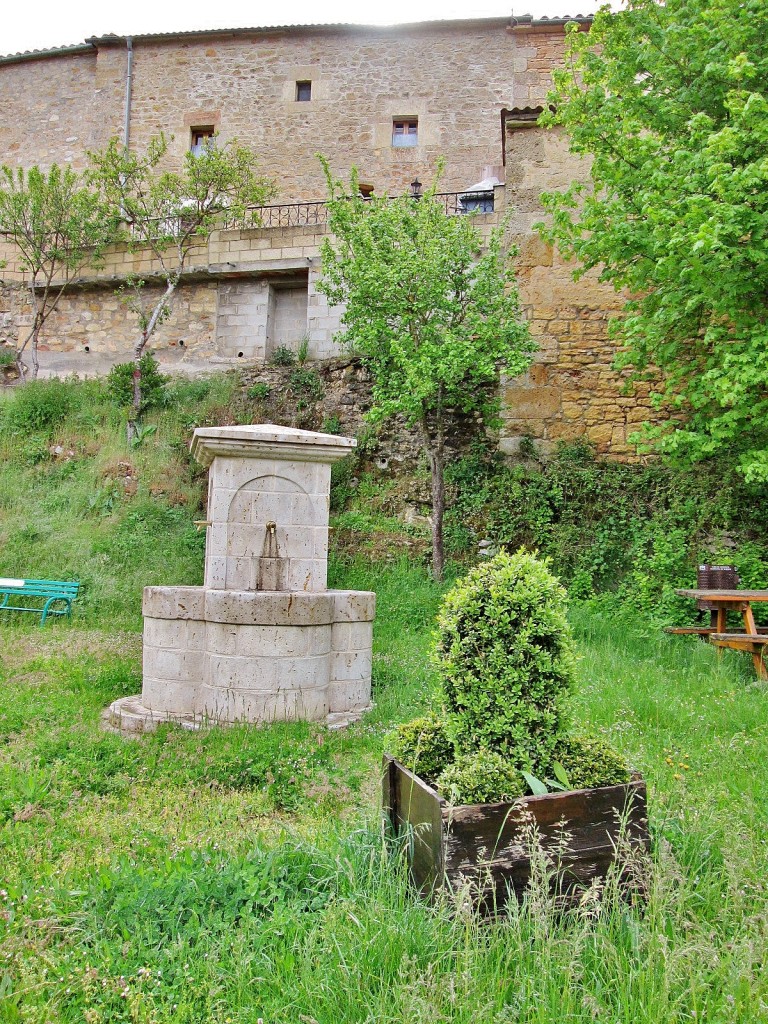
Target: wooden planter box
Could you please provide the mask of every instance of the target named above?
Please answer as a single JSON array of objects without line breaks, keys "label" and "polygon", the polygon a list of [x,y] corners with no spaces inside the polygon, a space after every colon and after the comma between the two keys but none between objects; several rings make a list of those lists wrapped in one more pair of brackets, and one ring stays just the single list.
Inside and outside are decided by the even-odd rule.
[{"label": "wooden planter box", "polygon": [[648,849],[650,842],[647,824],[646,784],[638,775],[629,784],[528,797],[509,803],[451,806],[433,789],[390,755],[384,754],[383,805],[395,835],[408,835],[408,861],[413,882],[422,892],[431,893],[441,886],[456,887],[468,881],[476,887],[477,901],[491,908],[503,906],[512,891],[520,900],[531,876],[530,833],[533,824],[539,836],[539,845],[553,869],[552,889],[567,900],[575,897],[597,878],[602,878],[614,860],[623,821],[624,839],[634,848]]}]

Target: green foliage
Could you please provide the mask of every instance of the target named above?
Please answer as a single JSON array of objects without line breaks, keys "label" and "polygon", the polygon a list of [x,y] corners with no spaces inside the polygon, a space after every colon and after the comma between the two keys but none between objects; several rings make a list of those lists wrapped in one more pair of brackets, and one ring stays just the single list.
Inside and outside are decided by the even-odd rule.
[{"label": "green foliage", "polygon": [[[296,724],[214,730],[207,736],[171,728],[129,741],[102,732],[98,719],[106,703],[141,688],[140,619],[130,618],[139,589],[108,619],[45,629],[1,619],[0,702],[0,862],[4,866],[0,898],[0,1018],[76,1024],[231,1024],[324,1022],[406,1021],[410,1024],[534,1021],[538,1024],[584,1024],[596,1020],[669,1024],[703,1018],[721,1024],[757,1024],[768,1000],[764,820],[768,794],[765,699],[740,655],[665,636],[640,619],[577,604],[570,609],[580,647],[578,716],[615,740],[650,781],[655,853],[641,864],[649,882],[642,904],[589,891],[580,907],[562,914],[541,887],[533,889],[520,908],[492,918],[474,915],[460,893],[428,902],[412,892],[401,854],[382,843],[375,797],[380,781],[381,736],[393,723],[430,707],[434,682],[423,657],[441,591],[422,569],[406,561],[381,566],[362,560],[330,566],[333,587],[377,590],[374,668],[376,707],[361,724],[335,733]],[[276,811],[266,781],[247,785],[248,762],[310,759],[294,810]],[[23,492],[38,521],[48,515],[39,492],[28,490],[39,471],[18,475],[4,448],[0,515],[11,490]],[[175,536],[158,528],[154,560],[175,562]],[[79,528],[80,513],[70,514],[59,530],[59,547]],[[128,617],[134,633],[114,633],[114,623]],[[189,579],[174,563],[168,583]],[[221,783],[229,767],[239,784]],[[354,773],[363,785],[343,788]],[[327,764],[339,765],[326,785]],[[209,757],[218,777],[205,776]]]},{"label": "green foliage", "polygon": [[340,435],[342,430],[342,426],[340,418],[338,414],[334,413],[326,417],[323,422],[321,428],[322,432],[336,435]]},{"label": "green foliage", "polygon": [[[137,866],[129,856],[118,857],[102,871],[103,887],[90,893],[83,910],[91,919],[102,918],[105,935],[116,941],[125,934],[140,934],[146,943],[158,946],[165,942],[192,942],[202,932],[209,936],[221,936],[239,925],[244,917],[265,919],[275,914],[321,912],[331,898],[336,887],[333,860],[309,849],[286,844],[271,850],[256,850],[249,855],[233,858],[212,853],[185,852],[159,874]],[[141,903],[136,900],[136,892],[144,894]],[[199,897],[200,891],[207,895],[203,904]]]},{"label": "green foliage", "polygon": [[[161,373],[159,365],[152,352],[145,352],[140,360],[141,380],[141,411],[162,405],[165,401],[169,377]],[[110,397],[119,407],[129,408],[133,402],[133,382],[135,365],[133,361],[117,364],[111,368],[107,376],[107,389]]]},{"label": "green foliage", "polygon": [[327,161],[323,161],[329,192],[329,225],[335,240],[325,239],[322,248],[323,278],[318,286],[333,304],[344,303],[342,340],[361,357],[372,378],[372,420],[402,415],[410,425],[418,425],[429,460],[433,485],[433,571],[439,580],[443,570],[443,511],[445,444],[452,411],[477,412],[492,420],[498,408],[498,379],[500,366],[513,378],[529,366],[534,345],[522,318],[509,253],[504,254],[501,232],[493,232],[484,250],[473,217],[449,216],[435,196],[437,182],[419,200],[409,197],[362,199],[354,170],[348,186],[332,177]]},{"label": "green foliage", "polygon": [[16,362],[16,353],[14,349],[7,348],[3,345],[0,345],[0,368],[14,365]]},{"label": "green foliage", "polygon": [[440,792],[453,804],[475,804],[506,801],[513,801],[527,793],[526,782],[518,767],[508,757],[496,751],[481,748],[471,753],[458,755],[454,761],[446,766],[437,779],[437,785]]},{"label": "green foliage", "polygon": [[[217,418],[227,414],[236,405],[240,389],[240,382],[237,373],[216,373],[196,378],[172,377],[167,387],[164,407],[170,410],[176,409],[183,410],[184,416],[183,424],[186,430],[191,431],[197,426],[215,425],[219,422]],[[188,452],[188,446],[184,443],[184,452]]]},{"label": "green foliage", "polygon": [[98,266],[105,248],[117,235],[118,216],[116,208],[103,201],[94,186],[70,168],[52,164],[46,173],[35,165],[27,171],[0,166],[0,235],[12,244],[28,280],[33,314],[29,333],[21,343],[15,357],[19,362],[30,341],[34,376],[38,375],[38,340],[45,323],[56,308],[67,286],[88,266]]},{"label": "green foliage", "polygon": [[430,781],[435,781],[445,767],[453,761],[453,745],[446,733],[443,720],[435,714],[430,714],[399,725],[385,739],[385,748],[404,765],[417,774]]},{"label": "green foliage", "polygon": [[157,433],[157,424],[136,424],[134,430],[130,443],[130,447],[134,449],[139,447],[149,438],[153,436]]},{"label": "green foliage", "polygon": [[559,741],[554,751],[553,760],[563,767],[568,783],[568,788],[576,789],[625,784],[630,781],[630,773],[625,758],[608,743],[598,737],[569,735]]},{"label": "green foliage", "polygon": [[186,151],[181,171],[163,170],[169,140],[162,134],[151,138],[144,151],[126,151],[120,139],[113,137],[103,151],[89,153],[91,167],[90,178],[101,190],[111,207],[122,210],[125,221],[132,225],[132,232],[124,237],[128,245],[137,249],[148,247],[161,260],[164,270],[169,266],[160,254],[172,247],[180,251],[170,256],[172,263],[192,246],[209,237],[225,214],[229,224],[252,226],[259,223],[258,208],[275,195],[275,183],[259,174],[255,154],[235,141],[223,144],[218,140],[198,153]]},{"label": "green foliage", "polygon": [[301,338],[297,352],[297,357],[300,367],[308,360],[310,340],[309,335],[305,333]]},{"label": "green foliage", "polygon": [[572,688],[574,667],[571,636],[566,616],[566,594],[544,563],[522,550],[513,555],[502,552],[485,564],[475,567],[447,593],[438,618],[434,657],[441,681],[447,714],[446,725],[458,751],[463,753],[485,748],[508,755],[516,765],[526,763],[534,768],[549,763],[556,741],[566,725],[566,705]]},{"label": "green foliage", "polygon": [[[231,382],[222,374],[220,382],[206,382],[209,399],[189,399],[179,381],[169,385],[174,401],[148,412],[143,429],[152,433],[151,442],[125,451],[123,416],[108,393],[104,382],[49,379],[6,390],[0,395],[0,536],[0,575],[45,578],[74,578],[83,582],[83,599],[75,603],[74,614],[92,624],[117,619],[131,629],[140,627],[141,592],[146,584],[201,583],[204,534],[196,532],[192,520],[203,517],[200,505],[203,475],[188,459],[189,420],[232,393]],[[204,383],[195,382],[195,395]],[[225,404],[218,414],[228,415]]]},{"label": "green foliage", "polygon": [[329,194],[329,223],[336,240],[323,242],[323,278],[319,288],[335,303],[346,302],[343,340],[362,357],[373,378],[374,414],[380,417],[401,414],[414,425],[456,406],[464,412],[495,409],[499,360],[512,377],[527,369],[534,347],[522,319],[509,256],[502,255],[502,238],[497,232],[482,252],[480,235],[472,217],[449,216],[434,195],[435,185],[419,201],[410,197],[362,199],[354,175],[349,185],[333,179],[325,163]]},{"label": "green foliage", "polygon": [[[331,468],[331,484],[330,503],[331,511],[338,513],[344,510],[361,484],[360,478],[365,461],[373,456],[378,446],[378,434],[374,427],[366,426],[356,434],[357,445],[352,452],[333,464]],[[323,430],[330,433],[341,433],[341,422],[335,413],[324,422]],[[365,497],[361,488],[361,497]]]},{"label": "green foliage", "polygon": [[323,398],[325,391],[322,379],[315,370],[300,366],[291,373],[289,380],[289,391],[298,398],[298,407],[300,408],[307,403],[317,402]]},{"label": "green foliage", "polygon": [[633,295],[614,331],[621,347],[618,365],[632,366],[639,377],[664,373],[655,393],[673,417],[647,433],[669,456],[696,461],[722,452],[734,458],[747,480],[768,481],[768,334],[765,323],[765,296],[768,289],[768,51],[768,8],[758,0],[668,0],[631,0],[625,9],[612,13],[606,6],[596,16],[588,34],[571,26],[568,62],[555,75],[555,91],[548,97],[554,112],[545,116],[544,123],[564,125],[575,153],[590,157],[591,183],[544,197],[554,221],[544,232],[584,269],[599,268],[600,278]]},{"label": "green foliage", "polygon": [[745,586],[760,587],[767,581],[765,566],[768,561],[768,496],[765,486],[747,484],[727,460],[714,460],[689,469],[669,467],[656,460],[646,465],[628,465],[597,458],[590,446],[581,443],[560,447],[544,465],[507,465],[497,454],[479,448],[450,468],[449,489],[452,498],[446,525],[456,553],[475,552],[481,538],[513,550],[523,544],[549,557],[574,598],[589,598],[606,591],[617,593],[638,612],[680,625],[692,616],[691,604],[674,595],[675,588],[695,585],[697,564],[705,560],[737,563]]},{"label": "green foliage", "polygon": [[74,399],[73,385],[69,382],[53,378],[47,381],[32,381],[22,387],[16,388],[6,407],[3,422],[6,429],[23,434],[31,432],[50,431],[62,422],[72,407]]},{"label": "green foliage", "polygon": [[268,361],[271,365],[280,366],[293,366],[296,362],[296,353],[291,349],[283,345],[279,345],[269,355]]},{"label": "green foliage", "polygon": [[269,398],[270,392],[270,386],[265,382],[257,382],[247,389],[247,397],[256,401],[264,401]]},{"label": "green foliage", "polygon": [[357,466],[357,459],[355,454],[349,454],[331,465],[330,510],[335,513],[342,511],[346,506],[353,493],[352,481],[355,477]]}]

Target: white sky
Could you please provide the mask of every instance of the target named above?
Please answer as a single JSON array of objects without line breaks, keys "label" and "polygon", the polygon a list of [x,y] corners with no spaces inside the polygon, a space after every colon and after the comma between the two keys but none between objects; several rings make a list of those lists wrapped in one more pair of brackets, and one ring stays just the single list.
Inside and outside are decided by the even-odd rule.
[{"label": "white sky", "polygon": [[[90,36],[112,33],[122,35],[214,28],[258,27],[273,25],[332,23],[396,24],[402,22],[478,17],[509,16],[511,5],[503,0],[483,0],[475,3],[456,0],[388,0],[378,5],[354,3],[350,0],[326,0],[321,5],[315,0],[283,0],[278,4],[265,4],[236,0],[124,0],[5,0],[0,18],[0,54],[80,43]],[[515,0],[515,14],[529,13],[538,16],[556,16],[593,13],[598,7],[598,0]]]}]

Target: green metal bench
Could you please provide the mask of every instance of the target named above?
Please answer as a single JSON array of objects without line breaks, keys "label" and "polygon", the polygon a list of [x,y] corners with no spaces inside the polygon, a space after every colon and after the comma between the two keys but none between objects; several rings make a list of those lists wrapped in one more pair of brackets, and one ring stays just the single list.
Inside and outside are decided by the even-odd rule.
[{"label": "green metal bench", "polygon": [[[41,627],[49,616],[58,616],[65,615],[70,618],[72,601],[78,597],[80,582],[25,579],[0,578],[0,611],[32,612],[41,615]],[[36,605],[30,606],[27,601],[31,598],[41,599]],[[63,607],[53,607],[63,602]],[[18,599],[23,603],[17,603],[13,600]]]}]

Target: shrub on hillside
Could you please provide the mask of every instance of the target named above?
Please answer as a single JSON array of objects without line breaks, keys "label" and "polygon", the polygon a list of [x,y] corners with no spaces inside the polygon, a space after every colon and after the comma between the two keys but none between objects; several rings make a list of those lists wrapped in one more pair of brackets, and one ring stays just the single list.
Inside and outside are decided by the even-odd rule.
[{"label": "shrub on hillside", "polygon": [[269,356],[268,361],[271,365],[278,366],[293,366],[296,362],[296,353],[291,349],[286,346],[282,345],[275,348]]},{"label": "shrub on hillside", "polygon": [[9,429],[22,433],[49,430],[59,425],[73,407],[74,399],[73,386],[71,382],[53,378],[49,380],[34,380],[16,389],[6,411],[4,421]]},{"label": "shrub on hillside", "polygon": [[[146,352],[140,360],[141,380],[141,411],[164,403],[169,378],[160,372],[158,361],[150,352]],[[135,365],[132,361],[114,365],[107,376],[107,388],[110,398],[121,407],[131,407],[133,400],[133,380]]]}]

